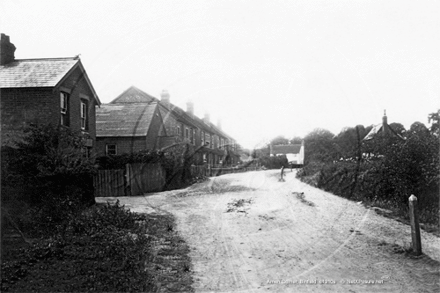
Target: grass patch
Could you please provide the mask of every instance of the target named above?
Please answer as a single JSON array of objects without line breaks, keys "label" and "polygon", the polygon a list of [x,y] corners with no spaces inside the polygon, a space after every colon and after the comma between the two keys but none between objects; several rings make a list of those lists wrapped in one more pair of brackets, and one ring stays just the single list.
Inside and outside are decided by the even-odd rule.
[{"label": "grass patch", "polygon": [[186,244],[174,231],[174,219],[170,216],[155,216],[131,213],[117,202],[113,204],[94,205],[76,216],[54,226],[51,234],[46,233],[41,238],[32,238],[32,244],[24,244],[20,238],[12,237],[13,233],[2,238],[1,292],[129,292],[159,292],[192,291],[191,284],[189,250]]}]

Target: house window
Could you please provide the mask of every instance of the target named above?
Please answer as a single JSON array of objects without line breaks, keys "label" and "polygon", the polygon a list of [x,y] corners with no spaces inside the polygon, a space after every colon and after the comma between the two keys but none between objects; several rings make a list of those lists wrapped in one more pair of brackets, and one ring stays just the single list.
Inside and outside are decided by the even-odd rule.
[{"label": "house window", "polygon": [[190,141],[193,145],[194,144],[195,130],[191,129],[190,130]]},{"label": "house window", "polygon": [[203,146],[205,143],[205,134],[202,130],[200,135],[201,139],[201,145]]},{"label": "house window", "polygon": [[114,144],[107,144],[106,147],[106,155],[116,155],[117,153],[117,146]]},{"label": "house window", "polygon": [[189,129],[187,128],[185,128],[185,138],[188,139],[189,139]]},{"label": "house window", "polygon": [[205,136],[205,140],[207,144],[208,142],[209,146],[207,147],[212,148],[211,139],[210,138],[210,134],[206,133]]},{"label": "house window", "polygon": [[81,100],[80,116],[81,120],[81,129],[87,131],[88,129],[88,102],[85,100]]},{"label": "house window", "polygon": [[180,136],[181,132],[179,124],[177,127],[177,135]]},{"label": "house window", "polygon": [[64,126],[69,126],[69,111],[68,107],[69,103],[69,94],[68,94],[64,92],[60,92],[60,105],[61,119],[60,123]]}]

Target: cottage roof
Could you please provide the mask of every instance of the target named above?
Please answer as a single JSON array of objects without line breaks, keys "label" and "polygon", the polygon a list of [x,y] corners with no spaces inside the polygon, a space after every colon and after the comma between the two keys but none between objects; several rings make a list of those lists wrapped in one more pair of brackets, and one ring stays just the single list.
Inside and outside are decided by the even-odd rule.
[{"label": "cottage roof", "polygon": [[152,120],[157,108],[157,103],[153,102],[149,103],[106,104],[97,109],[96,116],[96,137],[119,137],[146,136],[150,127]]},{"label": "cottage roof", "polygon": [[85,79],[89,86],[98,104],[100,104],[98,97],[78,57],[68,57],[66,58],[54,58],[32,59],[18,59],[4,65],[0,65],[0,88],[26,88],[49,87],[57,87],[68,75],[68,74],[78,67],[81,69],[84,74]]},{"label": "cottage roof", "polygon": [[384,132],[384,126],[388,128],[386,129],[389,129],[391,134],[397,137],[402,140],[405,140],[405,138],[401,135],[397,133],[396,132],[392,127],[387,124],[376,124],[378,125],[373,125],[373,127],[370,131],[363,139],[365,141],[371,140],[375,138],[378,135]]},{"label": "cottage roof", "polygon": [[299,153],[301,148],[301,144],[294,144],[290,145],[273,145],[272,148],[272,153],[275,154],[289,154],[289,153],[293,154],[297,154]]}]

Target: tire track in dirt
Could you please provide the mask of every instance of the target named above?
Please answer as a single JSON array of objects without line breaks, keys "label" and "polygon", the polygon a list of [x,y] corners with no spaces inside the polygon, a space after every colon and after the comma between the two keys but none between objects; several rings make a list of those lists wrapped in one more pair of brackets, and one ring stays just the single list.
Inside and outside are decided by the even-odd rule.
[{"label": "tire track in dirt", "polygon": [[[405,225],[377,215],[367,208],[304,184],[296,179],[294,173],[286,172],[285,182],[278,182],[277,171],[243,173],[224,175],[185,190],[155,194],[144,199],[144,204],[140,199],[125,198],[137,212],[145,205],[145,210],[171,213],[177,217],[177,229],[192,248],[190,255],[192,259],[196,292],[370,292],[374,291],[439,292],[439,286],[435,278],[439,276],[440,249],[433,243],[432,236],[422,232],[422,242],[427,252],[435,254],[436,260],[430,258],[412,259],[393,251],[396,243],[404,243],[410,236]],[[246,212],[226,212],[228,204],[235,199],[245,199],[254,198]],[[323,284],[267,283],[268,280],[279,280],[296,281],[300,280],[331,279],[339,282],[335,284]],[[341,280],[364,280],[382,280],[382,284],[341,284]],[[304,192],[304,201],[296,197],[292,192]],[[306,205],[307,201],[313,202],[314,206]]]}]

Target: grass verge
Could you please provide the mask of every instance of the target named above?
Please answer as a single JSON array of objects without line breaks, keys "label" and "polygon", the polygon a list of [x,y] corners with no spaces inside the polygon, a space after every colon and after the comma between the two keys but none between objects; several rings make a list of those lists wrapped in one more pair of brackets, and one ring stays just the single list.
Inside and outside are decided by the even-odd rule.
[{"label": "grass verge", "polygon": [[188,247],[174,230],[174,219],[167,215],[148,215],[131,213],[117,202],[116,204],[101,204],[88,208],[81,213],[55,226],[53,231],[39,238],[29,238],[31,243],[25,243],[21,237],[15,237],[13,232],[2,236],[1,292],[109,292],[192,292],[192,278],[190,274],[191,267]]}]

